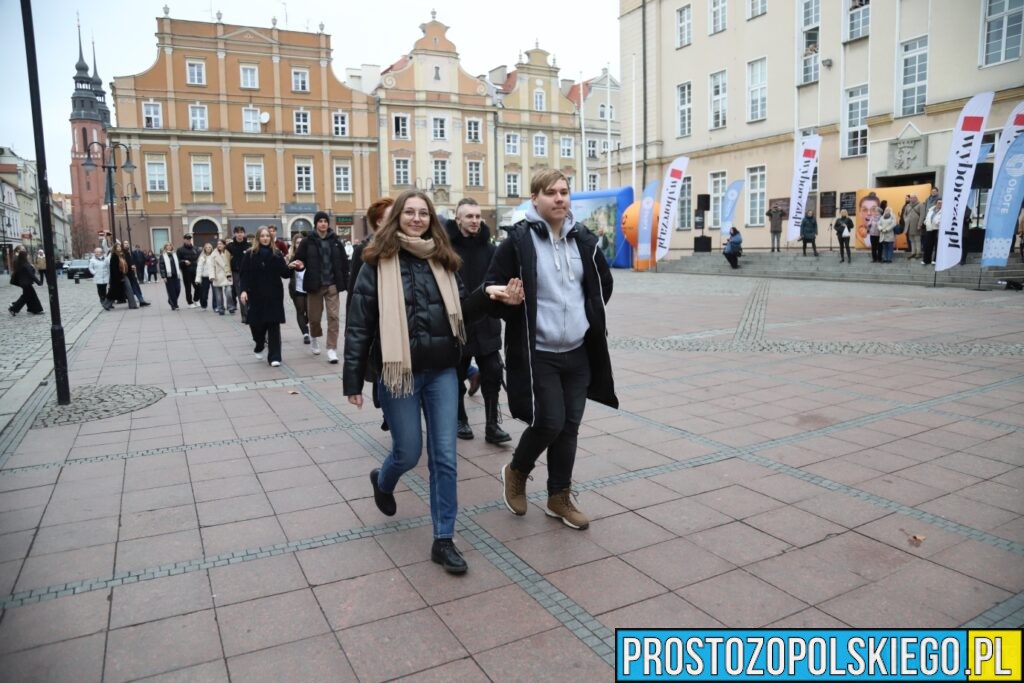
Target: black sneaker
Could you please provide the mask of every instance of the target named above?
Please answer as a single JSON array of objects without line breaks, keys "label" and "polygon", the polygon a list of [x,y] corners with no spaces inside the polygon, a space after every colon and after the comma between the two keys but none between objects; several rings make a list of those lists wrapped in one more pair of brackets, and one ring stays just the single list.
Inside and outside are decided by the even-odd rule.
[{"label": "black sneaker", "polygon": [[393,494],[383,492],[379,487],[378,482],[379,472],[379,468],[371,471],[369,475],[374,494],[374,501],[379,510],[386,516],[395,516],[397,509],[395,498]]},{"label": "black sneaker", "polygon": [[455,545],[452,539],[434,539],[431,550],[431,558],[434,563],[441,564],[448,573],[455,574],[462,574],[466,573],[468,566],[462,555]]}]

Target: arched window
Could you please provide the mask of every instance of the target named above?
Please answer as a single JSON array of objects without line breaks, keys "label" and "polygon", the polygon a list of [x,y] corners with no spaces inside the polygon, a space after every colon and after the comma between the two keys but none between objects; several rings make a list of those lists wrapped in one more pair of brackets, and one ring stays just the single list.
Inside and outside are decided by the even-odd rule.
[{"label": "arched window", "polygon": [[607,113],[606,109],[606,105],[602,104],[599,107],[599,118],[602,120],[606,119],[606,115]]}]

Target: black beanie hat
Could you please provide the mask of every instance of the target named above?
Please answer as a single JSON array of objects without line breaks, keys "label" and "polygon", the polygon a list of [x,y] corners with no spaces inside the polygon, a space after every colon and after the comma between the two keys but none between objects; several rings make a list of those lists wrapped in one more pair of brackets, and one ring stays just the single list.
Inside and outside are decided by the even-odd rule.
[{"label": "black beanie hat", "polygon": [[314,217],[314,228],[321,218],[326,220],[330,223],[330,217],[326,212],[322,211],[317,211]]}]

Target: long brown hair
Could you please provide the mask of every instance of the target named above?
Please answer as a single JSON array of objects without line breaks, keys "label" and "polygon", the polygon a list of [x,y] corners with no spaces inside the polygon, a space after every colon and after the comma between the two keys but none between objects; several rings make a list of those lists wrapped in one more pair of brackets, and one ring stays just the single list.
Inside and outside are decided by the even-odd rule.
[{"label": "long brown hair", "polygon": [[127,275],[127,264],[123,249],[123,245],[119,242],[115,242],[113,245],[111,250],[114,257],[118,258],[120,271],[122,275]]},{"label": "long brown hair", "polygon": [[446,271],[457,272],[461,266],[461,259],[452,247],[446,231],[441,225],[432,202],[427,194],[419,190],[407,190],[398,196],[386,221],[375,234],[373,239],[363,251],[362,258],[365,263],[375,267],[380,259],[395,257],[400,249],[398,235],[400,228],[401,215],[408,200],[414,197],[422,199],[426,203],[430,217],[427,231],[423,234],[422,239],[433,239],[436,249],[433,257]]},{"label": "long brown hair", "polygon": [[261,233],[265,231],[271,238],[269,245],[274,255],[280,254],[280,252],[277,248],[273,237],[270,233],[270,228],[266,226],[262,226],[257,229],[253,243],[248,252],[255,254],[259,249],[261,245],[260,238]]}]

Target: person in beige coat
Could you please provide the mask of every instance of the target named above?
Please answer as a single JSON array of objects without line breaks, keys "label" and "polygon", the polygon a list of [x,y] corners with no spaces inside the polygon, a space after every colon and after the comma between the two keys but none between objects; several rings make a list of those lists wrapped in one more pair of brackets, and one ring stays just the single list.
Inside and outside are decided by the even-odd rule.
[{"label": "person in beige coat", "polygon": [[904,208],[903,217],[908,246],[908,260],[920,257],[919,253],[921,226],[924,216],[924,205],[920,202],[915,194],[910,194],[908,203]]},{"label": "person in beige coat", "polygon": [[232,292],[231,254],[226,249],[226,241],[219,239],[216,248],[209,257],[209,261],[212,273],[210,282],[213,289],[213,298],[212,302],[213,308],[219,315],[225,315],[225,303],[231,301],[231,312],[234,313],[234,304]]},{"label": "person in beige coat", "polygon": [[897,223],[896,217],[891,207],[887,207],[878,221],[879,238],[881,245],[881,263],[892,263],[895,239],[895,227]]}]

